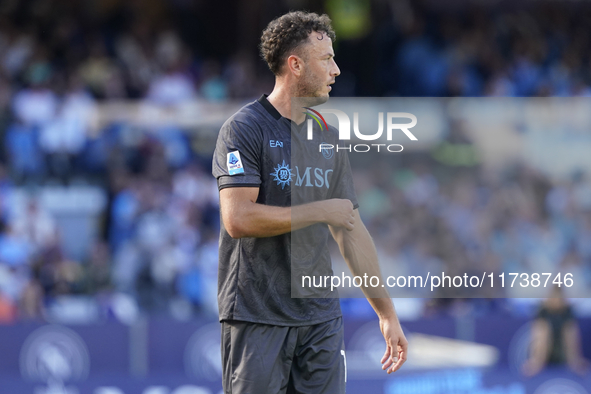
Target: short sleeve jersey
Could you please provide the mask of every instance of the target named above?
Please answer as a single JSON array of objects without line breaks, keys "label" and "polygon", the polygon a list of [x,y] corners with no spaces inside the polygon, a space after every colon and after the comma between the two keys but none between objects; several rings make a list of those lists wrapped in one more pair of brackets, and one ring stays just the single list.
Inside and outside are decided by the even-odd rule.
[{"label": "short sleeve jersey", "polygon": [[[337,145],[338,132],[331,126],[327,129],[314,124],[313,140],[308,141],[306,127],[294,125],[280,114],[263,95],[260,99],[246,105],[225,122],[219,133],[213,158],[212,171],[217,180],[219,190],[229,187],[259,187],[257,203],[272,206],[287,207],[332,198],[348,199],[358,208],[347,151],[319,148],[320,143]],[[292,260],[296,258],[300,271],[310,267],[321,267],[314,270],[331,276],[332,270],[327,243],[330,233],[327,224],[319,223],[302,230],[271,237],[233,239],[227,232],[221,219],[219,254],[218,299],[220,320],[236,320],[275,325],[297,326],[321,323],[342,316],[338,298],[292,298]],[[293,257],[292,246],[305,252]]]}]

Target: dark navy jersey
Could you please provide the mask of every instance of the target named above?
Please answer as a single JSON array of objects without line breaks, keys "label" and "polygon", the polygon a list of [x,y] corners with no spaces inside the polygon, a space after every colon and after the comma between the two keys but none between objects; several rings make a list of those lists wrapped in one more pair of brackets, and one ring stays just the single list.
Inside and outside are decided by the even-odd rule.
[{"label": "dark navy jersey", "polygon": [[[257,203],[273,206],[288,207],[331,198],[349,199],[357,207],[350,166],[346,151],[331,149],[320,149],[320,143],[338,146],[338,132],[330,126],[328,130],[314,123],[313,140],[307,140],[306,122],[299,127],[280,115],[263,95],[260,99],[245,106],[225,122],[220,131],[214,153],[212,174],[217,178],[219,190],[228,187],[259,187]],[[220,320],[236,320],[267,324],[293,326],[316,324],[342,316],[338,298],[292,298],[292,268],[297,277],[300,273],[333,275],[327,243],[330,233],[326,224],[319,223],[300,230],[272,237],[232,239],[221,221],[219,261],[218,296]]]}]

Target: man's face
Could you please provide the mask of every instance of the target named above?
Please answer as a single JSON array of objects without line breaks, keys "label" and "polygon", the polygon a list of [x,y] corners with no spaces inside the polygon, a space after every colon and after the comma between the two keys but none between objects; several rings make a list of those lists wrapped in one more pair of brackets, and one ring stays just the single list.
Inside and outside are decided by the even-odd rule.
[{"label": "man's face", "polygon": [[301,49],[301,56],[304,61],[304,68],[297,87],[297,97],[311,97],[318,98],[318,104],[326,102],[332,89],[330,85],[334,83],[336,77],[341,73],[334,60],[334,52],[332,46],[332,40],[324,33],[313,31],[308,38],[309,42],[303,45]]}]

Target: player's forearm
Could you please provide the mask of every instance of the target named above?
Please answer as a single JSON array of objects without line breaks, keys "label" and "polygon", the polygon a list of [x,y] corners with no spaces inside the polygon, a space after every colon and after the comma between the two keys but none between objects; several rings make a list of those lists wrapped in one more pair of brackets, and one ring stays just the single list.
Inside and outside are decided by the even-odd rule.
[{"label": "player's forearm", "polygon": [[233,238],[254,237],[270,237],[283,234],[309,226],[313,224],[326,221],[327,212],[324,208],[324,201],[290,207],[278,207],[255,203],[254,202],[232,207],[227,211],[228,218],[224,220],[228,231]]},{"label": "player's forearm", "polygon": [[[377,254],[375,246],[367,230],[363,224],[359,223],[353,231],[349,232],[338,229],[331,229],[343,256],[353,275],[363,277],[365,274],[368,277],[376,276],[380,279],[380,283],[384,283],[379,266]],[[388,319],[396,317],[396,313],[390,297],[385,287],[380,286],[376,287],[362,287],[362,290],[373,308],[380,319]]]},{"label": "player's forearm", "polygon": [[[344,257],[353,275],[357,275],[363,277],[366,273],[369,278],[374,277],[379,277],[379,283],[384,283],[378,261],[377,254],[375,247],[368,232],[364,226],[366,236],[353,242],[354,236],[345,233],[346,244]],[[380,319],[389,319],[397,318],[393,303],[386,288],[381,286],[375,287],[361,287],[368,301]]]}]

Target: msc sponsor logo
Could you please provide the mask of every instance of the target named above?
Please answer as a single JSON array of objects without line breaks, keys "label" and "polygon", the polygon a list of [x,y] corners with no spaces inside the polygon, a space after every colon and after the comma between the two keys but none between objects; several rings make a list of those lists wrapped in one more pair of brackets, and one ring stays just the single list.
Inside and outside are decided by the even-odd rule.
[{"label": "msc sponsor logo", "polygon": [[285,186],[290,186],[292,180],[295,176],[295,186],[302,187],[317,187],[324,188],[322,187],[330,188],[329,178],[334,169],[326,169],[314,167],[303,167],[295,166],[295,175],[287,162],[283,161],[282,163],[277,165],[274,170],[270,175],[273,176],[273,181],[277,182],[277,185],[284,189]]},{"label": "msc sponsor logo", "polygon": [[324,187],[329,188],[329,174],[334,171],[331,169],[327,169],[325,170],[321,168],[305,167],[307,168],[301,170],[297,165],[296,168],[296,181],[295,185],[297,186],[314,187]]}]

